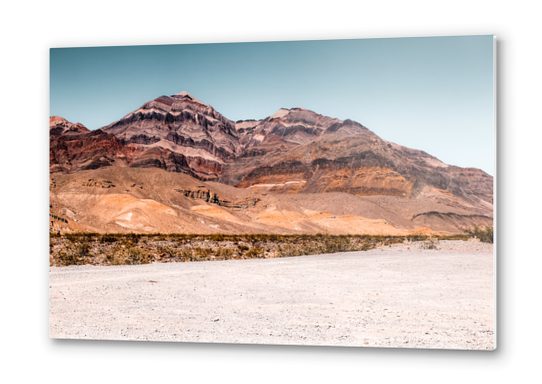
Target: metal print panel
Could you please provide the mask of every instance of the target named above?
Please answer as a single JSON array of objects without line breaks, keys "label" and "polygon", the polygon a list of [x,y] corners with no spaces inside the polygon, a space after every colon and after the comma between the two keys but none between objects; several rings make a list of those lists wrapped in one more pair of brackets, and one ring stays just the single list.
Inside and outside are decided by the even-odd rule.
[{"label": "metal print panel", "polygon": [[199,342],[495,350],[494,161],[494,36],[439,37],[116,47],[56,48],[50,50],[50,332],[51,338]]}]

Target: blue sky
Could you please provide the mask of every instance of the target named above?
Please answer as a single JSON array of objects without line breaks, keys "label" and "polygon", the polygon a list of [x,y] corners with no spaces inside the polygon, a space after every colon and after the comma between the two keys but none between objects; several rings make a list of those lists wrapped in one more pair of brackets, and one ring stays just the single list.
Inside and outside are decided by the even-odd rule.
[{"label": "blue sky", "polygon": [[50,114],[61,116],[72,122],[79,122],[91,129],[97,129],[119,119],[155,97],[186,91],[232,120],[265,118],[281,108],[303,107],[327,116],[358,121],[386,140],[427,152],[452,165],[481,168],[489,174],[494,175],[493,36],[441,37],[211,44],[72,48],[53,48],[50,52]]}]

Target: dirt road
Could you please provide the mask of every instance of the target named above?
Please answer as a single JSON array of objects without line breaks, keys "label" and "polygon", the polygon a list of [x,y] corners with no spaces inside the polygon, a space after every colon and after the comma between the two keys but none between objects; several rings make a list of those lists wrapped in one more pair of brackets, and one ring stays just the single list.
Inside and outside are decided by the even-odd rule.
[{"label": "dirt road", "polygon": [[494,290],[492,245],[452,241],[443,243],[441,251],[419,249],[415,246],[398,245],[373,251],[274,259],[238,260],[109,267],[94,266],[50,268],[50,337],[57,338],[286,344],[470,349],[494,349]]}]

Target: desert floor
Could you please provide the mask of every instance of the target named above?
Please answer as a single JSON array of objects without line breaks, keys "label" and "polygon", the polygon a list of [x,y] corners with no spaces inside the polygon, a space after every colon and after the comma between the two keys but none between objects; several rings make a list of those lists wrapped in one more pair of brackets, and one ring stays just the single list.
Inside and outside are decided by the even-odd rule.
[{"label": "desert floor", "polygon": [[369,251],[271,259],[238,260],[120,266],[77,266],[50,269],[50,334],[51,338],[279,344],[427,348],[472,349],[495,349],[494,304],[494,257],[492,244],[457,241],[440,241],[441,250],[424,250],[419,243],[401,244]]}]

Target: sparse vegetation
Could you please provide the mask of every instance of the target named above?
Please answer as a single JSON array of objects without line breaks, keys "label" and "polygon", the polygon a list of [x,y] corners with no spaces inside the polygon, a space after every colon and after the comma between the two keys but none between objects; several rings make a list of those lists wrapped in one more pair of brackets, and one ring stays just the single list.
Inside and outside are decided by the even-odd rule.
[{"label": "sparse vegetation", "polygon": [[89,263],[91,255],[91,245],[85,242],[79,243],[68,240],[62,250],[57,253],[53,259],[54,263],[59,266],[78,265],[84,265]]},{"label": "sparse vegetation", "polygon": [[195,256],[198,260],[202,260],[207,258],[211,256],[214,253],[212,248],[206,248],[196,247],[192,249]]},{"label": "sparse vegetation", "polygon": [[233,256],[234,252],[232,249],[228,248],[221,248],[217,254],[219,257],[219,258],[227,260],[227,259],[231,259]]},{"label": "sparse vegetation", "polygon": [[489,243],[493,244],[494,238],[493,231],[493,227],[483,227],[475,226],[472,228],[467,228],[466,233],[472,238],[476,238],[480,240],[482,242]]},{"label": "sparse vegetation", "polygon": [[262,257],[264,253],[262,248],[258,246],[254,246],[248,250],[245,255],[246,255],[247,258],[257,258]]},{"label": "sparse vegetation", "polygon": [[432,250],[436,250],[440,249],[439,242],[439,240],[440,239],[431,237],[432,238],[430,238],[426,240],[421,243],[421,248],[423,249]]},{"label": "sparse vegetation", "polygon": [[124,265],[143,264],[155,262],[191,262],[196,261],[286,257],[319,254],[370,250],[376,247],[405,242],[421,242],[429,249],[438,249],[438,240],[467,240],[474,235],[484,241],[488,237],[489,229],[476,228],[469,234],[431,237],[424,235],[393,236],[351,235],[334,236],[326,234],[306,235],[253,234],[241,235],[216,234],[210,235],[186,234],[111,234],[89,233],[72,233],[61,235],[51,232],[50,241],[50,266],[61,266],[89,264],[96,265]]},{"label": "sparse vegetation", "polygon": [[116,247],[113,251],[107,254],[106,257],[110,264],[111,265],[128,265],[147,264],[151,262],[151,259],[148,252],[140,248],[136,247],[128,247],[121,245]]}]

